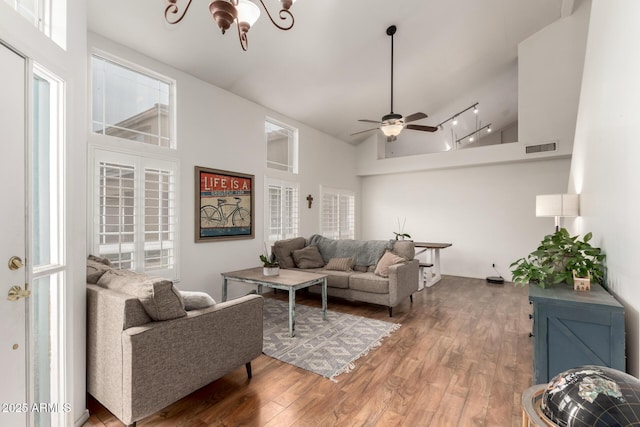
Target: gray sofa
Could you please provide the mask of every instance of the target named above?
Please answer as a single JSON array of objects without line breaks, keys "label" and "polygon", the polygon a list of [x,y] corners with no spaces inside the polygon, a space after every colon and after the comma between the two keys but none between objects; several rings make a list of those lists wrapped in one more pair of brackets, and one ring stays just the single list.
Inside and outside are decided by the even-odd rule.
[{"label": "gray sofa", "polygon": [[[87,391],[126,425],[130,425],[143,418],[156,412],[243,365],[251,378],[251,361],[261,354],[263,342],[263,298],[257,295],[249,295],[205,308],[186,311],[179,293],[173,288],[150,285],[150,281],[139,283],[136,289],[108,289],[102,279],[109,274],[102,276],[95,284],[87,283]],[[164,311],[176,300],[182,305],[182,314],[176,304],[172,309],[177,317],[166,320],[155,320],[151,317],[163,316],[159,311],[149,311],[149,304]]]},{"label": "gray sofa", "polygon": [[[407,298],[412,299],[412,294],[418,290],[419,278],[419,261],[415,259],[415,248],[412,241],[390,240],[333,240],[316,234],[307,239],[301,237],[278,241],[272,246],[273,253],[282,268],[297,269],[313,272],[320,272],[328,276],[327,285],[328,295],[342,298],[387,306],[389,311],[389,316],[392,316],[394,307]],[[388,256],[397,256],[394,263],[381,273],[378,268]],[[321,292],[320,286],[312,286],[309,291],[317,293]],[[314,255],[316,248],[321,257]]]}]

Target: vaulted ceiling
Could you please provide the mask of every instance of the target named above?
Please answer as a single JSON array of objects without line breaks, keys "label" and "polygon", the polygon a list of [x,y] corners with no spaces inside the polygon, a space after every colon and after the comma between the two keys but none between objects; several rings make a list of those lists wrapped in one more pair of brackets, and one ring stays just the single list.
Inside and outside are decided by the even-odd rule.
[{"label": "vaulted ceiling", "polygon": [[[164,22],[165,1],[89,0],[88,29],[201,79],[349,143],[356,144],[368,137],[366,133],[353,137],[349,135],[368,128],[367,124],[357,122],[359,118],[378,119],[390,110],[390,40],[385,31],[393,23],[398,29],[395,38],[395,77],[394,110],[404,116],[421,110],[430,116],[416,124],[432,125],[475,102],[480,102],[482,123],[492,123],[495,129],[517,120],[517,85],[513,82],[517,73],[517,44],[561,17],[573,4],[573,0],[344,0],[299,0],[292,7],[296,25],[289,31],[280,31],[273,26],[264,12],[249,33],[249,49],[245,53],[240,47],[235,28],[222,35],[209,14],[207,1],[195,0],[181,24],[170,26]],[[272,13],[277,12],[281,3],[276,0],[264,0]],[[407,131],[415,138],[428,137],[424,132]]]}]

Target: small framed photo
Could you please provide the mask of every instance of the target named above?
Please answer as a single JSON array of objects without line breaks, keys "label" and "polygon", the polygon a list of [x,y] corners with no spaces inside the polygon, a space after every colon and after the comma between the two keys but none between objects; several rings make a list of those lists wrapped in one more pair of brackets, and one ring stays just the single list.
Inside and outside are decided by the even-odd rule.
[{"label": "small framed photo", "polygon": [[254,239],[255,228],[254,219],[254,175],[207,168],[195,166],[195,242],[240,239]]}]

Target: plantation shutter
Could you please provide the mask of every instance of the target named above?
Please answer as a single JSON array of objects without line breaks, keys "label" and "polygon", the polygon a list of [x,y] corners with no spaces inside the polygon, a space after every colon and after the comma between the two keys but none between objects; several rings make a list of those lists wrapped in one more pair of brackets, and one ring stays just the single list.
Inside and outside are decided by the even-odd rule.
[{"label": "plantation shutter", "polygon": [[175,186],[173,172],[169,170],[153,169],[146,168],[145,172],[144,219],[144,253],[145,271],[170,269],[174,264],[174,236],[176,224],[175,208],[174,204],[175,196]]},{"label": "plantation shutter", "polygon": [[298,189],[297,184],[267,178],[268,206],[266,210],[268,217],[266,218],[267,230],[266,240],[270,242],[297,237],[299,220],[298,215]]},{"label": "plantation shutter", "polygon": [[355,239],[355,196],[351,192],[344,190],[340,190],[323,187],[321,199],[321,234],[327,238],[338,239]]},{"label": "plantation shutter", "polygon": [[136,215],[134,198],[135,192],[135,166],[104,162],[100,162],[99,171],[100,175],[99,188],[99,222],[98,235],[100,256],[107,257],[116,268],[127,269],[135,268],[135,219]]},{"label": "plantation shutter", "polygon": [[177,252],[175,243],[177,239],[176,165],[172,162],[132,155],[96,150],[96,164],[98,172],[97,189],[98,198],[95,209],[93,252],[97,255],[108,258],[116,268],[129,269],[140,272],[152,272],[160,276],[171,278],[176,278]]}]

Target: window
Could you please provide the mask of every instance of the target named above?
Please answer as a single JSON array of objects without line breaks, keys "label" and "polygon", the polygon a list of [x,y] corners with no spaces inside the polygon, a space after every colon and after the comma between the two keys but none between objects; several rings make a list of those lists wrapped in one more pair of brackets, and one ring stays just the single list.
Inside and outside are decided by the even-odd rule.
[{"label": "window", "polygon": [[173,84],[167,79],[122,65],[94,54],[92,60],[92,132],[167,148],[175,148],[173,133],[173,104],[172,100]]},{"label": "window", "polygon": [[[66,345],[64,334],[64,323],[66,275],[67,267],[65,257],[65,184],[64,149],[65,145],[64,130],[64,114],[65,82],[38,64],[33,64],[32,96],[33,111],[30,183],[31,210],[30,221],[30,261],[32,286],[36,290],[29,299],[29,323],[32,328],[33,339],[30,351],[33,370],[32,374],[34,402],[51,402],[64,401],[63,392],[65,382],[63,349]],[[36,412],[33,417],[33,425],[64,425],[56,414]]]},{"label": "window", "polygon": [[90,210],[92,221],[90,248],[93,253],[107,258],[117,267],[174,279],[178,279],[178,221],[177,178],[179,174],[178,161],[167,158],[166,154],[173,155],[174,150],[164,151],[162,159],[157,156],[158,149],[176,149],[173,127],[174,107],[173,96],[175,84],[169,79],[131,64],[123,65],[103,55],[94,54],[91,61],[93,81],[92,94],[92,131],[89,138],[93,145],[93,163],[90,169],[93,192]]},{"label": "window", "polygon": [[67,0],[4,0],[8,4],[29,21],[33,25],[46,36],[51,39],[62,48],[66,50],[67,8]]},{"label": "window", "polygon": [[298,156],[298,130],[278,122],[268,117],[265,121],[265,133],[267,149],[267,168],[297,174],[298,172],[297,158]]},{"label": "window", "polygon": [[171,278],[176,278],[176,244],[177,240],[176,189],[177,165],[173,162],[133,155],[105,151],[97,149],[95,153],[94,169],[96,173],[94,181],[94,252],[109,259],[118,268],[129,269],[141,272],[149,272]]},{"label": "window", "polygon": [[298,234],[298,185],[293,183],[266,178],[268,196],[266,203],[266,241],[271,242],[296,237]]},{"label": "window", "polygon": [[321,234],[326,237],[334,239],[355,239],[355,194],[350,191],[321,187]]}]

